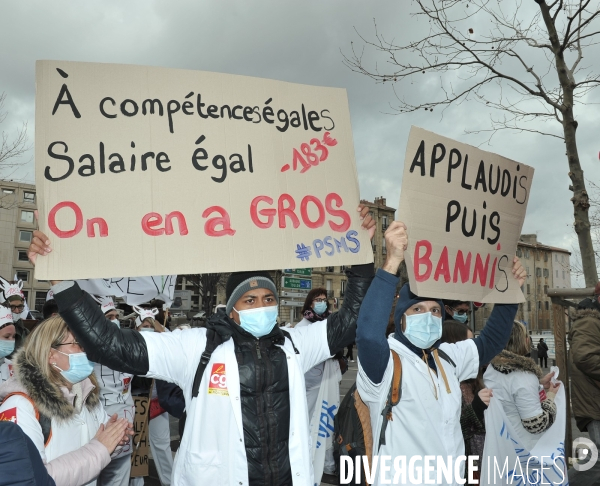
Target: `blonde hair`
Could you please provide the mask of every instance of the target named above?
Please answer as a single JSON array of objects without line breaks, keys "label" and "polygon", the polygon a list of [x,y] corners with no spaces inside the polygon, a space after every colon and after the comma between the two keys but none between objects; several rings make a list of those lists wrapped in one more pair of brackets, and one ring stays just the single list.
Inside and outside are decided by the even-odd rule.
[{"label": "blonde hair", "polygon": [[[20,354],[20,358],[30,365],[38,369],[44,377],[50,382],[59,386],[67,386],[71,384],[63,377],[58,369],[49,363],[49,356],[52,349],[56,349],[64,340],[70,331],[65,321],[58,315],[49,318],[39,324],[27,338]],[[89,377],[95,388],[93,393],[98,393],[98,384],[93,372]]]},{"label": "blonde hair", "polygon": [[526,328],[524,324],[519,321],[514,321],[508,342],[505,347],[505,350],[512,352],[518,355],[524,356],[530,352],[530,347],[528,341],[529,336]]}]

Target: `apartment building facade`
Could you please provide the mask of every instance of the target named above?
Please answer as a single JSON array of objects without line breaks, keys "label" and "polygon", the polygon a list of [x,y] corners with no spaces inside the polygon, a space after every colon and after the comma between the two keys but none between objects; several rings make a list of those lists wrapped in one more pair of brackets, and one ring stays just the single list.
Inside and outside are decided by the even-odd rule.
[{"label": "apartment building facade", "polygon": [[[570,252],[565,249],[545,245],[537,241],[537,234],[525,234],[520,237],[517,248],[517,255],[520,259],[527,273],[527,279],[522,288],[526,301],[520,304],[516,318],[526,324],[530,331],[552,331],[554,324],[555,315],[553,311],[551,299],[546,295],[549,288],[571,288]],[[493,304],[486,304],[475,313],[475,330],[481,330],[487,321],[493,307]]]},{"label": "apartment building facade", "polygon": [[48,281],[39,281],[34,278],[33,267],[27,259],[27,250],[33,236],[33,231],[38,227],[33,213],[37,207],[35,185],[17,183],[10,181],[0,180],[0,276],[9,281],[13,280],[15,276],[23,282],[23,290],[28,306],[32,309],[41,311],[50,285]]}]

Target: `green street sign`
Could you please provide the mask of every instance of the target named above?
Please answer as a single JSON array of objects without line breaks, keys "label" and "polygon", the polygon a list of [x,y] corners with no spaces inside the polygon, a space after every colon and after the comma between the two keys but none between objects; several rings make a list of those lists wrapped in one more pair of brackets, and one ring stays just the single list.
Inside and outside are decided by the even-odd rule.
[{"label": "green street sign", "polygon": [[307,276],[311,276],[312,274],[312,268],[300,268],[298,269],[285,269],[284,268],[283,273],[297,275]]},{"label": "green street sign", "polygon": [[297,289],[304,289],[308,290],[312,289],[312,279],[306,279],[290,277],[285,277],[285,275],[282,279],[282,287],[286,288]]}]

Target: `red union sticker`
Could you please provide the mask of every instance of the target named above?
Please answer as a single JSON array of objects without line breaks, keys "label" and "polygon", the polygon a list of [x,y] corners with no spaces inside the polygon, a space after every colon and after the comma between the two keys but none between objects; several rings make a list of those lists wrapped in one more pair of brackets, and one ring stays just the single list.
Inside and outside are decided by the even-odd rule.
[{"label": "red union sticker", "polygon": [[12,422],[16,424],[17,422],[17,408],[16,407],[0,412],[0,421],[8,421]]},{"label": "red union sticker", "polygon": [[123,394],[127,394],[129,391],[130,384],[131,380],[131,377],[127,377],[123,379]]},{"label": "red union sticker", "polygon": [[227,388],[227,383],[225,365],[224,363],[216,363],[212,365],[212,370],[210,376],[208,390],[208,394],[227,396],[229,395]]}]

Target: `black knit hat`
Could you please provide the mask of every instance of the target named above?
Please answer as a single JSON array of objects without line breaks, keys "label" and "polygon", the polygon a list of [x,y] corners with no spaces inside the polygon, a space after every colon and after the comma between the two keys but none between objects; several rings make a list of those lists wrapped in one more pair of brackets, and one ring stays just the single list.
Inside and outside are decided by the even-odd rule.
[{"label": "black knit hat", "polygon": [[228,316],[238,299],[248,291],[258,288],[264,288],[272,291],[278,304],[279,302],[276,287],[269,273],[265,271],[249,271],[245,272],[240,272],[232,273],[229,277],[226,286],[226,300],[227,298],[226,311]]}]

